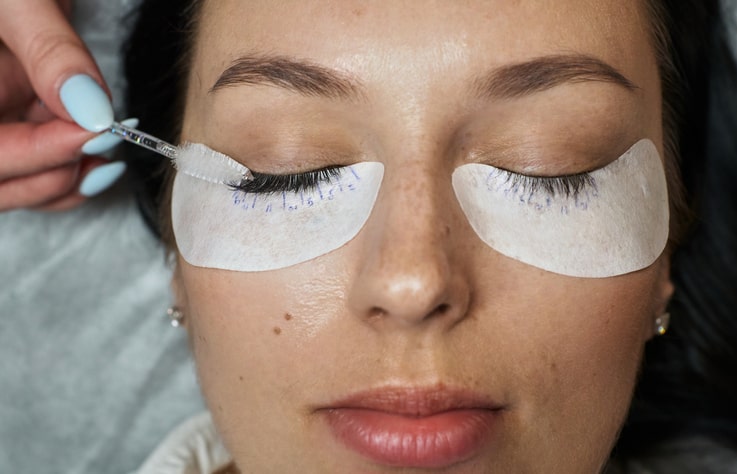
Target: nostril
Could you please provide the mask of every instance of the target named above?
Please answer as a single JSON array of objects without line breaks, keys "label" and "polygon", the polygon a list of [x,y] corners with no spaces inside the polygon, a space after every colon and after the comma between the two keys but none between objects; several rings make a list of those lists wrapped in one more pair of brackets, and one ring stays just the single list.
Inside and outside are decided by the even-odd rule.
[{"label": "nostril", "polygon": [[438,315],[442,315],[449,311],[450,309],[450,305],[445,303],[440,305],[435,309],[434,313]]},{"label": "nostril", "polygon": [[387,314],[387,311],[379,307],[373,307],[369,312],[369,319],[376,319],[381,318]]},{"label": "nostril", "polygon": [[[370,310],[368,315],[369,319],[379,319],[383,318],[389,314],[387,310],[379,307],[374,307],[370,309]],[[427,314],[427,317],[441,316],[450,311],[451,307],[449,304],[441,304],[434,309],[434,310]]]}]

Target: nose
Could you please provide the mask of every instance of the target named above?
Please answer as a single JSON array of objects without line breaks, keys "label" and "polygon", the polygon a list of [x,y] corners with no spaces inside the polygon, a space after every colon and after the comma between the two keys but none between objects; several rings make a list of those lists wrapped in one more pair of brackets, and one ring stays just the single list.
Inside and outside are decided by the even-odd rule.
[{"label": "nose", "polygon": [[348,301],[350,309],[377,328],[406,328],[430,325],[447,329],[451,328],[466,316],[471,292],[467,278],[462,271],[458,256],[460,252],[454,230],[454,219],[460,208],[455,212],[450,177],[445,181],[434,172],[403,170],[400,175],[387,167],[384,183],[372,215],[363,231],[361,266],[349,290]]}]

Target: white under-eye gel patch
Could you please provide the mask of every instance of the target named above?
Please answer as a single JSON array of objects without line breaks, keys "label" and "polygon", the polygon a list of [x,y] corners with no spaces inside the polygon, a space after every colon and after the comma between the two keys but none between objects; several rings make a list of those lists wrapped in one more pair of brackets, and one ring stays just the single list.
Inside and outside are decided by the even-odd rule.
[{"label": "white under-eye gel patch", "polygon": [[656,147],[650,140],[645,139],[638,142],[614,162],[589,174],[589,178],[578,182],[578,189],[566,193],[564,187],[549,179],[548,186],[532,177],[520,177],[489,165],[469,164],[458,167],[452,177],[454,190],[462,208],[475,232],[489,246],[502,254],[538,268],[568,276],[598,278],[625,274],[648,267],[659,257],[666,245],[669,233],[669,210],[666,180],[663,166]]},{"label": "white under-eye gel patch", "polygon": [[246,193],[231,187],[251,174],[246,167],[227,156],[216,152],[201,144],[189,144],[182,147],[176,162],[177,169],[172,196],[172,217],[174,234],[179,251],[184,260],[195,266],[247,272],[274,270],[298,264],[328,253],[344,245],[354,238],[366,223],[376,200],[383,176],[383,164],[375,162],[364,162],[341,168],[326,182],[319,182],[308,191],[282,191],[268,194]]}]

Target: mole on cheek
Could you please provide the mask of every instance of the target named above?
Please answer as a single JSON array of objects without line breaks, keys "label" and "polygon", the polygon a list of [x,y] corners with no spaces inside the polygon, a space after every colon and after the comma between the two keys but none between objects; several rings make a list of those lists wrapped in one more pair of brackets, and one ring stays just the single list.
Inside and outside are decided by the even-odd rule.
[{"label": "mole on cheek", "polygon": [[[277,326],[276,325],[273,329],[274,334],[278,336],[282,333],[282,331],[281,327]],[[284,314],[284,320],[287,321],[291,321],[293,318],[292,314],[288,312]]]}]

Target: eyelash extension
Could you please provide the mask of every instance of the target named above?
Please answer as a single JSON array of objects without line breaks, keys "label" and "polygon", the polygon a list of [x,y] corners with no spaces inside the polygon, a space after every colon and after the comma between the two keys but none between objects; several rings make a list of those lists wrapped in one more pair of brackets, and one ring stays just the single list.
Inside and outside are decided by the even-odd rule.
[{"label": "eyelash extension", "polygon": [[[231,190],[252,194],[274,194],[284,192],[312,191],[321,183],[329,184],[340,176],[341,167],[335,166],[297,174],[275,175],[253,172],[252,170],[253,179],[229,184]],[[595,187],[595,179],[588,173],[582,173],[571,175],[547,177],[524,175],[501,169],[499,170],[505,177],[505,183],[509,185],[511,189],[531,195],[543,190],[549,196],[564,196],[568,198],[577,198],[584,189]]]},{"label": "eyelash extension", "polygon": [[540,191],[544,191],[548,195],[552,197],[559,196],[563,196],[567,198],[577,198],[583,190],[590,188],[595,188],[596,184],[595,179],[588,173],[580,173],[571,175],[547,177],[543,176],[532,176],[524,175],[505,170],[500,170],[506,179],[505,183],[510,185],[510,188],[516,192],[521,191],[528,195],[533,195]]},{"label": "eyelash extension", "polygon": [[316,189],[322,183],[329,184],[340,177],[341,167],[335,166],[297,174],[275,175],[253,172],[252,173],[254,179],[228,185],[235,191],[254,194],[274,194],[284,192],[292,192],[311,191]]}]

